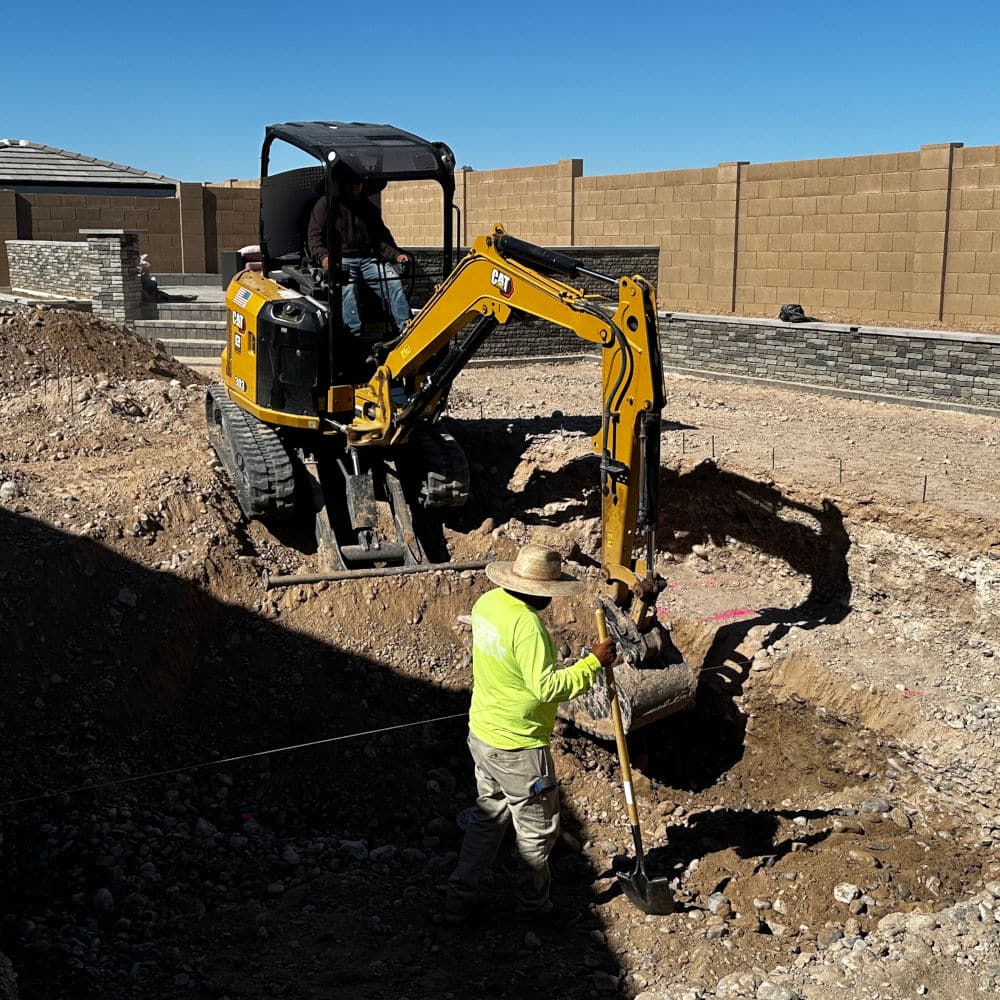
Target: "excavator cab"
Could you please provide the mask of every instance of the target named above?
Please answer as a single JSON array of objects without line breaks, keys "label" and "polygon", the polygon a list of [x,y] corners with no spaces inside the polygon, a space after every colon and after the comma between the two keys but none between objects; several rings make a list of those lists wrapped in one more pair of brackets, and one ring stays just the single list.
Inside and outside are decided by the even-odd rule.
[{"label": "excavator cab", "polygon": [[[441,277],[450,273],[454,259],[454,155],[445,143],[428,141],[394,126],[330,121],[285,123],[266,127],[261,154],[260,231],[262,270],[238,272],[227,289],[228,338],[221,359],[222,386],[211,387],[206,396],[206,416],[211,440],[235,486],[239,506],[249,519],[280,519],[310,505],[315,516],[317,544],[325,563],[339,569],[422,565],[430,562],[413,525],[414,507],[461,504],[467,496],[468,466],[453,440],[428,425],[413,435],[423,449],[422,462],[391,448],[362,453],[346,441],[344,431],[355,415],[355,388],[369,382],[388,344],[399,336],[393,325],[369,324],[365,337],[350,336],[341,319],[345,276],[337,221],[348,185],[361,181],[375,191],[395,181],[437,182],[441,190]],[[325,269],[309,258],[305,244],[310,212],[318,197],[327,200],[329,264]],[[285,143],[316,161],[316,165],[269,174],[273,144]],[[394,389],[398,401],[408,389],[401,384]]]},{"label": "excavator cab", "polygon": [[[334,122],[299,122],[267,127],[261,157],[260,238],[264,274],[287,288],[327,304],[328,371],[320,373],[322,380],[334,384],[358,381],[370,364],[377,344],[394,338],[398,332],[378,298],[361,282],[354,287],[364,321],[362,340],[349,339],[341,320],[341,302],[350,277],[344,270],[341,243],[335,222],[349,185],[363,184],[363,196],[376,199],[389,182],[431,180],[441,185],[441,280],[450,272],[454,262],[454,154],[444,143],[427,141],[389,125]],[[310,215],[318,199],[327,201],[326,245],[329,249],[329,265],[325,269],[308,256],[307,237]],[[318,165],[269,174],[271,150],[275,142],[287,144],[317,159]],[[412,270],[406,291],[412,292]]]}]

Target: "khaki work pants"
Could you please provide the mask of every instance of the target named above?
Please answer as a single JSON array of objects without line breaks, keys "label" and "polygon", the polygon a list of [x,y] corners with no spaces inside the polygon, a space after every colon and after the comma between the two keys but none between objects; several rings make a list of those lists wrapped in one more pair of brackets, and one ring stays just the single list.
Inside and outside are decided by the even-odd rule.
[{"label": "khaki work pants", "polygon": [[457,866],[449,879],[447,909],[456,913],[469,909],[473,905],[481,877],[490,868],[509,826],[513,824],[516,846],[523,870],[517,886],[518,909],[524,912],[545,912],[551,908],[549,896],[550,873],[548,859],[559,833],[559,792],[556,786],[538,795],[530,787],[540,778],[555,778],[554,763],[548,747],[507,750],[490,747],[470,732],[468,743],[475,767],[478,797],[467,828]]}]

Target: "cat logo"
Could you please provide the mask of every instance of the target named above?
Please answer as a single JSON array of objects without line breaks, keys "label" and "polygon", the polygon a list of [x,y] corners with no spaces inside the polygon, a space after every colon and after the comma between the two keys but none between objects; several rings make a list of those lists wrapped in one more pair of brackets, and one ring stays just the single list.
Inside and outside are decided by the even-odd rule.
[{"label": "cat logo", "polygon": [[232,310],[232,324],[235,329],[240,331],[244,331],[245,321],[244,317],[238,310]]},{"label": "cat logo", "polygon": [[513,285],[512,280],[509,276],[494,268],[491,274],[491,284],[497,288],[503,296],[509,298],[513,292]]}]

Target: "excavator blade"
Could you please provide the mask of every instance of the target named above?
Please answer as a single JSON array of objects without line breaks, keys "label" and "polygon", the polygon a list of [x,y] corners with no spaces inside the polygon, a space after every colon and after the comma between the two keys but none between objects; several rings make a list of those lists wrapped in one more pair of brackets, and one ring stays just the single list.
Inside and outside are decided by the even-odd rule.
[{"label": "excavator blade", "polygon": [[[606,613],[608,633],[616,642],[621,656],[614,672],[625,733],[633,731],[691,707],[694,703],[698,679],[697,671],[690,666],[673,642],[669,631],[658,622],[641,634],[630,619],[610,601],[601,601]],[[595,736],[612,742],[615,738],[608,691],[603,672],[587,693],[559,706],[559,715]]]}]

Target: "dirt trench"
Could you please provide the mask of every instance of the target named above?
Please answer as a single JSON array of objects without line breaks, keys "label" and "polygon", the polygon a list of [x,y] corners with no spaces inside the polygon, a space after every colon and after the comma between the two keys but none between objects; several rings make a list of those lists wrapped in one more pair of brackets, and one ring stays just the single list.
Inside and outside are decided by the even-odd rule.
[{"label": "dirt trench", "polygon": [[[676,880],[677,912],[646,919],[619,893],[614,873],[630,863],[632,849],[613,748],[561,722],[554,740],[565,821],[553,861],[557,895],[586,913],[578,928],[561,936],[523,928],[512,921],[511,857],[505,849],[483,891],[489,920],[455,930],[440,924],[441,890],[461,841],[455,817],[475,796],[463,732],[471,676],[467,613],[487,582],[473,572],[263,590],[260,573],[314,569],[315,553],[242,518],[207,449],[197,380],[107,373],[100,349],[91,371],[76,371],[72,400],[38,353],[8,352],[13,380],[0,399],[0,534],[6,554],[0,603],[5,643],[1,798],[24,801],[1,812],[0,868],[10,891],[0,914],[0,945],[14,959],[22,997],[173,996],[336,998],[754,996],[762,974],[787,978],[789,995],[821,997],[829,972],[895,914],[937,914],[974,897],[997,873],[998,811],[995,520],[986,513],[990,477],[966,476],[953,504],[915,504],[875,491],[825,483],[829,456],[817,456],[790,479],[755,466],[738,444],[760,418],[808,458],[819,434],[807,415],[834,404],[790,394],[683,380],[669,384],[673,420],[665,426],[657,568],[668,581],[657,610],[701,678],[695,707],[630,737],[650,870]],[[453,558],[509,558],[528,538],[558,546],[595,595],[600,590],[592,370],[587,365],[525,366],[501,389],[488,368],[463,373],[453,395],[453,430],[472,460],[475,500],[441,530]],[[875,453],[926,417],[840,401],[840,425]],[[994,420],[950,414],[923,437],[928,458],[959,453],[958,443],[998,441]],[[589,600],[554,604],[548,618],[567,662],[592,638]],[[919,967],[921,984],[943,996],[969,972],[930,953]],[[682,425],[731,444],[714,459],[677,440]],[[882,997],[910,996],[916,982],[897,975]],[[100,791],[34,796],[108,781]],[[751,993],[720,985],[745,977]]]}]

